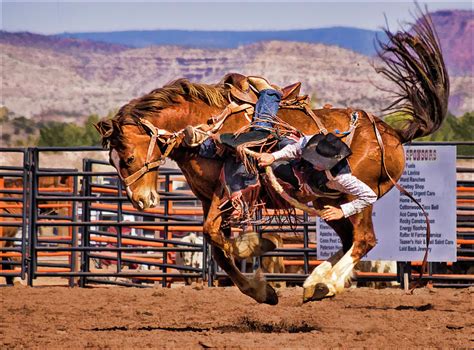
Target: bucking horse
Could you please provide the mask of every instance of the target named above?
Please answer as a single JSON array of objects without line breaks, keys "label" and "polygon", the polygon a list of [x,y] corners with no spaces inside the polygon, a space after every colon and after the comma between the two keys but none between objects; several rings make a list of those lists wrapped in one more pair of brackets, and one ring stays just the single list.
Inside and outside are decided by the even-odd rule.
[{"label": "bucking horse", "polygon": [[[260,277],[246,277],[235,265],[234,258],[245,258],[251,255],[259,255],[268,250],[270,245],[264,238],[249,234],[248,239],[244,237],[230,238],[230,227],[224,224],[227,216],[219,207],[223,198],[223,187],[220,177],[223,164],[222,160],[201,157],[198,151],[183,144],[183,129],[188,126],[206,125],[217,116],[227,116],[219,126],[218,133],[234,133],[250,123],[246,110],[237,108],[228,113],[230,85],[221,82],[213,85],[192,83],[185,79],[179,79],[125,104],[112,119],[101,121],[96,125],[110,151],[110,161],[124,182],[129,199],[138,210],[145,210],[158,204],[157,178],[160,166],[167,156],[177,163],[194,193],[202,202],[204,217],[203,233],[212,246],[213,258],[242,292],[259,302],[274,305],[278,303],[278,297],[273,288]],[[376,70],[400,88],[387,108],[404,116],[403,125],[393,128],[382,120],[363,110],[357,110],[358,120],[352,136],[352,154],[348,159],[353,174],[372,188],[379,198],[390,190],[403,173],[405,162],[403,144],[417,138],[431,134],[439,128],[445,118],[449,93],[449,80],[436,33],[429,15],[423,13],[409,31],[399,31],[394,34],[386,30],[388,41],[379,43],[380,66]],[[342,249],[315,269],[304,283],[303,301],[318,300],[342,292],[355,264],[377,244],[372,219],[372,207],[368,207],[358,214],[328,223],[341,238]],[[349,129],[354,111],[349,109],[325,108],[312,110],[307,108],[280,108],[277,117],[308,136],[325,130],[329,132]],[[325,205],[337,206],[350,200],[346,194],[336,198],[312,197],[313,210],[323,209]]]}]

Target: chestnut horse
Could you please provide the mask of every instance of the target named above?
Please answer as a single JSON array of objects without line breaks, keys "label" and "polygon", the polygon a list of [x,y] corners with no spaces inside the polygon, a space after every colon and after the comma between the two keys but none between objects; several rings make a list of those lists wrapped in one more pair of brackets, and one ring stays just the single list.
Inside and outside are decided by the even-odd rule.
[{"label": "chestnut horse", "polygon": [[[158,204],[157,181],[158,169],[164,157],[169,157],[178,164],[194,193],[202,202],[205,220],[203,232],[213,247],[213,257],[240,290],[260,303],[276,304],[279,300],[274,290],[262,278],[247,278],[235,266],[233,257],[246,257],[250,254],[257,255],[269,249],[267,242],[255,235],[233,239],[228,238],[230,229],[221,227],[225,219],[219,208],[223,195],[223,187],[219,179],[223,164],[222,160],[201,158],[196,148],[188,148],[180,143],[180,133],[186,126],[204,124],[211,117],[220,114],[227,104],[228,90],[223,84],[209,85],[192,83],[184,79],[180,79],[130,102],[121,108],[114,118],[102,121],[96,126],[110,150],[110,161],[126,184],[128,197],[137,209],[144,210]],[[389,44],[381,44],[382,50],[379,55],[386,64],[379,72],[397,84],[400,90],[397,100],[389,106],[395,110],[402,111],[409,117],[401,128],[395,129],[376,117],[373,123],[366,112],[359,110],[359,121],[351,144],[352,154],[348,159],[353,174],[368,185],[381,197],[393,187],[391,179],[398,180],[403,172],[405,159],[402,144],[415,138],[431,134],[440,127],[446,113],[449,90],[449,82],[438,41],[429,17],[425,16],[412,27],[411,32],[399,32],[394,35],[388,32]],[[327,261],[316,268],[304,283],[304,301],[315,300],[342,292],[354,266],[376,243],[372,220],[372,208],[368,207],[359,214],[328,223],[340,236],[343,248]],[[352,111],[345,109],[319,109],[313,111],[329,131],[348,130]],[[307,135],[315,134],[320,130],[303,110],[280,109],[277,116]],[[242,112],[229,116],[220,132],[225,133],[237,131],[248,123]],[[339,199],[313,198],[315,208],[321,208],[325,205],[339,205],[351,200],[350,196],[342,195]],[[375,127],[380,134],[385,152],[377,140]]]}]

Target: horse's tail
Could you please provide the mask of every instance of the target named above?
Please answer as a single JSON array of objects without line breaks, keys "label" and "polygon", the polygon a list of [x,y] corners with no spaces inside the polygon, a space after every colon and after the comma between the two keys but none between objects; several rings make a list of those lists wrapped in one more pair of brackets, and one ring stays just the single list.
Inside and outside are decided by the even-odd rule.
[{"label": "horse's tail", "polygon": [[403,143],[431,134],[439,128],[446,117],[449,93],[449,78],[442,54],[438,38],[434,28],[432,20],[428,13],[424,13],[419,9],[420,16],[409,32],[401,31],[393,34],[388,30],[384,30],[389,40],[385,43],[379,41],[380,49],[377,55],[386,63],[385,67],[378,68],[377,72],[381,74],[398,85],[399,91],[395,93],[396,100],[387,107],[385,111],[400,112],[402,118],[408,117],[397,131]]}]

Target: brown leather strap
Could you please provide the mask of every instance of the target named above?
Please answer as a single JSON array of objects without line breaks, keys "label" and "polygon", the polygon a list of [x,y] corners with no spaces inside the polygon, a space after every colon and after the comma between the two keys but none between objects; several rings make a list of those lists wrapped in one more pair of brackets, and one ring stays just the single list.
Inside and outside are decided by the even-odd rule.
[{"label": "brown leather strap", "polygon": [[316,124],[319,129],[320,132],[325,135],[329,133],[328,132],[327,130],[324,126],[321,121],[314,113],[310,107],[309,104],[305,103],[304,105],[304,109],[306,112],[313,120]]},{"label": "brown leather strap", "polygon": [[211,124],[213,124],[211,129],[209,131],[212,133],[216,133],[223,125],[225,121],[230,115],[234,114],[251,109],[254,109],[252,105],[247,103],[241,104],[240,105],[235,103],[236,102],[230,102],[220,114],[210,119]]},{"label": "brown leather strap", "polygon": [[163,164],[161,158],[160,160],[153,162],[145,164],[143,167],[136,172],[124,179],[123,178],[124,185],[129,186],[135,182],[145,174],[151,170],[158,167]]},{"label": "brown leather strap", "polygon": [[353,112],[355,113],[351,114],[351,120],[348,132],[348,134],[345,139],[345,143],[346,143],[348,147],[350,147],[355,133],[356,128],[358,124],[359,113],[357,112]]},{"label": "brown leather strap", "polygon": [[[124,184],[128,187],[139,179],[145,174],[151,170],[159,167],[163,163],[165,158],[169,155],[176,145],[181,141],[183,132],[181,131],[174,133],[156,127],[149,121],[141,117],[140,122],[151,134],[145,162],[142,168],[126,178],[122,178]],[[251,109],[254,107],[247,103],[239,105],[231,101],[219,115],[211,119],[211,123],[214,124],[212,128],[206,132],[217,132],[222,126],[225,121],[230,115]],[[158,160],[151,162],[154,148],[158,140],[167,146],[165,150]],[[195,128],[203,127],[207,128],[207,125],[200,125]]]},{"label": "brown leather strap", "polygon": [[[140,123],[145,127],[151,132],[151,136],[144,165],[137,171],[131,175],[126,178],[122,179],[125,185],[128,187],[142,177],[143,175],[152,170],[159,167],[175,146],[178,138],[177,135],[171,133],[166,130],[157,128],[149,121],[145,119],[140,119]],[[154,148],[157,143],[157,139],[168,145],[165,151],[158,160],[151,162],[152,157]],[[165,137],[160,136],[167,136]]]},{"label": "brown leather strap", "polygon": [[[427,264],[428,252],[431,234],[430,224],[428,215],[420,203],[404,188],[395,181],[391,176],[388,171],[386,167],[385,160],[385,152],[382,138],[376,124],[375,118],[371,113],[366,113],[373,126],[378,143],[381,150],[382,158],[382,164],[385,172],[390,180],[399,191],[404,195],[408,197],[421,209],[423,214],[425,218],[426,226],[426,250],[423,258],[421,270],[419,278],[416,284],[420,284],[423,275]],[[411,291],[413,291],[414,287]]]}]

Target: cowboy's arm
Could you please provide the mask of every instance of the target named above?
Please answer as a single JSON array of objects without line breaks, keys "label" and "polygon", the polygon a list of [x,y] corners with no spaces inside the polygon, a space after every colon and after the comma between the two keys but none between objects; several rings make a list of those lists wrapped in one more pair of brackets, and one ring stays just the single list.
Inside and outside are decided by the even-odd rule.
[{"label": "cowboy's arm", "polygon": [[343,213],[346,218],[357,213],[360,213],[363,209],[372,204],[377,200],[377,196],[373,190],[370,187],[353,175],[349,173],[345,173],[334,177],[334,178],[328,181],[327,185],[328,187],[356,197],[353,201],[341,205],[340,207]]},{"label": "cowboy's arm", "polygon": [[308,141],[308,137],[304,136],[300,138],[298,142],[293,143],[289,144],[280,150],[275,152],[271,153],[275,161],[284,160],[298,159],[301,158],[302,152],[302,150]]},{"label": "cowboy's arm", "polygon": [[274,161],[285,160],[296,159],[300,158],[302,153],[302,149],[307,142],[307,137],[302,137],[298,142],[290,141],[293,142],[284,147],[280,150],[272,153],[261,153],[258,157],[259,162],[259,166],[263,167],[272,165]]}]

